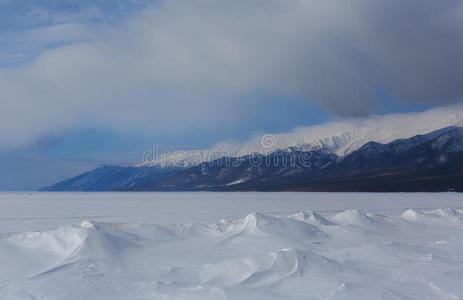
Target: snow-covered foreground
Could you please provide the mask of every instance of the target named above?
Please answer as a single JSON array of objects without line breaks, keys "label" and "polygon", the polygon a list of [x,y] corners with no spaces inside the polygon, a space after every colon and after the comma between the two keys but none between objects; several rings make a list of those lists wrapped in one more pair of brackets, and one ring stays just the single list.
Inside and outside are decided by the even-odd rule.
[{"label": "snow-covered foreground", "polygon": [[[458,299],[463,298],[463,225],[463,203],[460,194],[302,194],[280,193],[223,194],[217,193],[181,194],[76,194],[21,194],[0,194],[0,222],[4,225],[0,234],[0,299]],[[222,221],[207,222],[215,209],[217,217],[238,214],[249,208],[260,210]],[[23,232],[11,230],[15,223],[22,229],[21,221],[26,221],[26,226],[44,230]],[[96,210],[94,218],[83,219],[81,203],[86,203],[89,217]],[[189,209],[194,222],[165,222],[171,220],[185,220]],[[73,200],[67,209],[56,201],[60,196],[64,202]],[[119,221],[117,215],[102,215],[104,202],[109,213],[120,213]],[[27,204],[36,210],[37,217],[29,223],[31,210]],[[226,198],[228,202],[218,199],[216,205],[209,201],[214,197]],[[21,212],[14,203],[22,203],[25,208]],[[53,213],[52,203],[61,208]],[[53,224],[58,226],[54,229],[42,229]],[[111,198],[122,197],[112,205]],[[179,200],[165,200],[176,196]],[[118,201],[124,197],[126,205]],[[133,209],[134,203],[142,207]],[[151,204],[153,211],[147,211]],[[145,219],[151,214],[152,220]]]}]

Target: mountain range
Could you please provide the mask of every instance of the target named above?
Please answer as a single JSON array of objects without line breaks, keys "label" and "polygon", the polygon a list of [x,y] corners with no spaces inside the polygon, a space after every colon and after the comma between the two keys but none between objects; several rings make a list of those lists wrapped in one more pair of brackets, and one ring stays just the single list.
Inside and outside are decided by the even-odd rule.
[{"label": "mountain range", "polygon": [[[177,166],[172,165],[164,166],[157,164],[123,167],[119,166],[105,166],[42,189],[46,191],[354,191],[377,192],[412,192],[463,191],[463,127],[450,126],[429,133],[408,138],[397,139],[388,143],[370,141],[351,149],[344,155],[339,155],[339,151],[333,151],[332,142],[329,148],[322,146],[290,147],[273,151],[269,153],[253,153],[238,157],[222,157],[209,161],[204,161],[195,165]],[[342,148],[342,139],[329,138],[336,143],[336,149]]]}]

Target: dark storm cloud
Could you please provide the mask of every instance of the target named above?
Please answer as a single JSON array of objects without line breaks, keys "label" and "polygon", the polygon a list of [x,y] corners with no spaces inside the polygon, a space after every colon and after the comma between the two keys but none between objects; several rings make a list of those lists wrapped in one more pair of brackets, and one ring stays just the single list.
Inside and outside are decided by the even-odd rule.
[{"label": "dark storm cloud", "polygon": [[[246,110],[245,96],[258,90],[281,98],[304,97],[341,116],[364,116],[374,110],[374,101],[379,91],[384,91],[404,102],[446,104],[459,100],[463,95],[463,2],[452,0],[433,1],[429,0],[325,0],[183,1],[171,0],[156,2],[112,27],[82,22],[75,26],[52,25],[31,36],[30,32],[14,37],[27,39],[21,43],[40,43],[40,37],[54,43],[53,37],[79,37],[75,43],[66,39],[65,45],[47,50],[33,60],[19,67],[0,70],[0,93],[2,104],[0,112],[0,135],[4,145],[21,145],[41,135],[71,127],[91,117],[115,129],[131,126],[144,129],[177,130],[182,127],[218,126],[224,118],[231,119],[228,108],[237,105]],[[237,113],[236,122],[241,121]],[[59,35],[49,33],[60,31]]]}]

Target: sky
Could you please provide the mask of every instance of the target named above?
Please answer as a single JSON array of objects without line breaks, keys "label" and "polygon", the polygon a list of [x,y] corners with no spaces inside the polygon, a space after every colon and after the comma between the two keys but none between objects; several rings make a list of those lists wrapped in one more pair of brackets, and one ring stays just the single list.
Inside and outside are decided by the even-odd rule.
[{"label": "sky", "polygon": [[244,142],[264,133],[285,133],[297,128],[354,118],[360,119],[380,114],[419,112],[460,102],[463,95],[463,3],[459,0],[391,0],[387,1],[371,0],[253,0],[249,1],[191,0],[81,0],[0,0],[0,190],[27,190],[36,189],[101,165],[139,163],[145,149],[157,144],[166,149],[204,149],[224,141]]}]

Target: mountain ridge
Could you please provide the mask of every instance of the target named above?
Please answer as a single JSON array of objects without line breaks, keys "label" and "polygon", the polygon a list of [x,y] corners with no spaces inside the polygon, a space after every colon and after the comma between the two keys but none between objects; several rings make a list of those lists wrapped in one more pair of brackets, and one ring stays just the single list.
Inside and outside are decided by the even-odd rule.
[{"label": "mountain ridge", "polygon": [[253,153],[242,157],[222,157],[212,161],[202,162],[194,166],[180,167],[139,166],[123,167],[116,166],[99,168],[43,189],[48,191],[59,190],[77,190],[156,191],[195,190],[221,190],[226,191],[255,190],[336,191],[445,191],[449,189],[463,190],[463,186],[459,179],[463,173],[452,165],[463,165],[463,127],[450,126],[422,135],[416,135],[410,138],[403,138],[384,144],[373,141],[368,142],[349,154],[341,156],[323,149],[304,151],[297,147],[291,147],[274,151],[268,154]]}]

